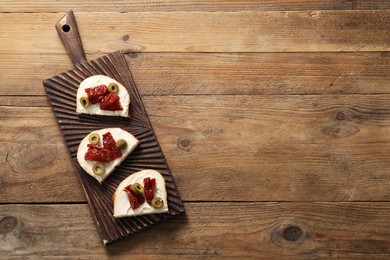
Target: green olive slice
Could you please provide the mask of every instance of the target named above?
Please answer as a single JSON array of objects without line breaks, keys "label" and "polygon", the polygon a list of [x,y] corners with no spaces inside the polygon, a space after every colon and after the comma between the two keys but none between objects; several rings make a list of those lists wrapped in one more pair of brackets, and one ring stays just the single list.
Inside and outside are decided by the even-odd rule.
[{"label": "green olive slice", "polygon": [[116,141],[116,146],[120,149],[125,149],[127,145],[127,144],[126,140],[122,139],[120,139]]},{"label": "green olive slice", "polygon": [[98,162],[94,164],[92,168],[94,174],[99,175],[101,175],[105,173],[105,167],[103,163],[99,162]]},{"label": "green olive slice", "polygon": [[159,197],[154,197],[152,200],[152,206],[157,209],[159,209],[163,207],[164,203],[163,199]]},{"label": "green olive slice", "polygon": [[117,94],[119,93],[119,87],[117,83],[112,82],[112,83],[109,84],[108,87],[109,92]]},{"label": "green olive slice", "polygon": [[134,183],[131,187],[132,191],[138,195],[143,195],[144,191],[144,189],[142,185],[136,182],[137,183]]},{"label": "green olive slice", "polygon": [[80,100],[81,105],[85,108],[89,107],[91,104],[88,98],[89,97],[81,97]]},{"label": "green olive slice", "polygon": [[89,138],[89,142],[92,144],[98,144],[100,140],[100,135],[97,133],[93,133],[91,134],[90,134]]}]

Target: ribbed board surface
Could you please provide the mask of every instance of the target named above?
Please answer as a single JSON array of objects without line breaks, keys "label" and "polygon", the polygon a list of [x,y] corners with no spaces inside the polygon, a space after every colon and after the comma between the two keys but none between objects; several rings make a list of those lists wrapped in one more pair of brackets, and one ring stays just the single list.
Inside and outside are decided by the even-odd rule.
[{"label": "ribbed board surface", "polygon": [[[44,87],[68,149],[74,166],[83,186],[88,201],[104,243],[108,244],[119,239],[129,236],[170,217],[184,212],[184,207],[169,169],[135,85],[122,52],[118,51],[87,63],[79,66],[74,69],[44,81]],[[82,139],[91,131],[109,127],[119,127],[133,134],[141,142],[138,146],[110,176],[101,185],[81,168],[77,160],[77,148]],[[144,169],[154,169],[160,172],[165,178],[168,196],[169,213],[117,219],[113,218],[113,208],[112,197],[119,183],[131,174]],[[76,114],[76,95],[79,84],[86,78],[96,74],[106,75],[115,79],[121,83],[128,89],[130,96],[130,118],[81,115]]]}]

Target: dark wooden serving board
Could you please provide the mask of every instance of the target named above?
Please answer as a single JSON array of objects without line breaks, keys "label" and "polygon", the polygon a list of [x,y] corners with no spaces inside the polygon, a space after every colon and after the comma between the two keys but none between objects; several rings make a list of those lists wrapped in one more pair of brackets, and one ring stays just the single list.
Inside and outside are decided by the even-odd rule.
[{"label": "dark wooden serving board", "polygon": [[[59,75],[48,79],[43,82],[46,93],[70,154],[72,162],[83,187],[90,207],[105,245],[138,232],[170,217],[184,212],[184,207],[172,176],[149,119],[122,52],[118,51],[89,62],[86,61],[73,12],[69,11],[56,25],[57,30],[74,64],[75,68]],[[119,127],[133,134],[141,142],[138,146],[108,178],[101,185],[81,168],[77,160],[77,151],[79,143],[91,131],[109,127]],[[113,218],[113,208],[112,197],[119,183],[131,174],[144,169],[153,169],[158,171],[165,177],[168,199],[169,212],[165,214],[157,214],[117,219]],[[79,84],[85,79],[94,75],[105,75],[115,79],[128,89],[130,96],[130,118],[105,116],[76,115],[76,95]]]}]

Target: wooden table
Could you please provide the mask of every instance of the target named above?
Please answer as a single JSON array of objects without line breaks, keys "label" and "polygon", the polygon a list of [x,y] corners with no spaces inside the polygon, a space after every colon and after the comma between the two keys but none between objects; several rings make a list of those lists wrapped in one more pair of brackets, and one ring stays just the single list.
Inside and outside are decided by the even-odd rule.
[{"label": "wooden table", "polygon": [[[0,258],[87,258],[96,259],[137,257],[142,258],[236,257],[271,258],[362,257],[384,259],[390,255],[390,0],[359,0],[209,1],[106,1],[100,0],[36,1],[2,0],[0,7]],[[73,67],[54,28],[54,24],[70,9],[74,9],[88,61],[122,48],[127,54],[127,61],[185,204],[186,214],[107,247],[103,245],[44,92],[41,81]]]}]

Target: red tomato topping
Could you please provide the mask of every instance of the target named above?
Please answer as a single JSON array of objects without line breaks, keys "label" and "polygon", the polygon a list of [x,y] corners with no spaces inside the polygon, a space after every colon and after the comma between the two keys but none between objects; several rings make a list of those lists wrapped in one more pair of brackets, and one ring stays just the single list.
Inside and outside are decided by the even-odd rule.
[{"label": "red tomato topping", "polygon": [[95,104],[101,101],[109,92],[109,91],[106,85],[102,85],[91,88],[86,88],[85,91],[87,93],[88,99],[89,100],[91,104]]},{"label": "red tomato topping", "polygon": [[130,204],[133,210],[137,209],[138,207],[144,203],[145,199],[143,196],[138,196],[131,188],[132,185],[128,185],[124,190],[128,195],[129,196]]},{"label": "red tomato topping", "polygon": [[103,135],[103,147],[100,147],[96,145],[90,144],[87,145],[88,149],[84,157],[86,161],[87,160],[103,162],[109,162],[118,158],[122,156],[122,152],[121,151],[116,145],[116,143],[110,132],[107,132],[107,133]]},{"label": "red tomato topping", "polygon": [[145,178],[144,179],[144,192],[147,203],[150,205],[152,204],[152,201],[154,197],[154,193],[156,184],[156,179],[154,178],[152,179],[149,177]]},{"label": "red tomato topping", "polygon": [[101,100],[100,107],[101,110],[106,110],[110,111],[123,110],[123,109],[119,101],[119,96],[114,93],[109,93]]},{"label": "red tomato topping", "polygon": [[102,162],[110,162],[111,160],[110,150],[103,148],[96,146],[98,145],[88,144],[88,150],[84,156],[85,160],[97,161]]},{"label": "red tomato topping", "polygon": [[110,132],[107,132],[107,133],[103,135],[103,147],[108,150],[109,150],[110,154],[110,161],[120,157],[122,156],[121,150],[117,147],[116,143]]}]

